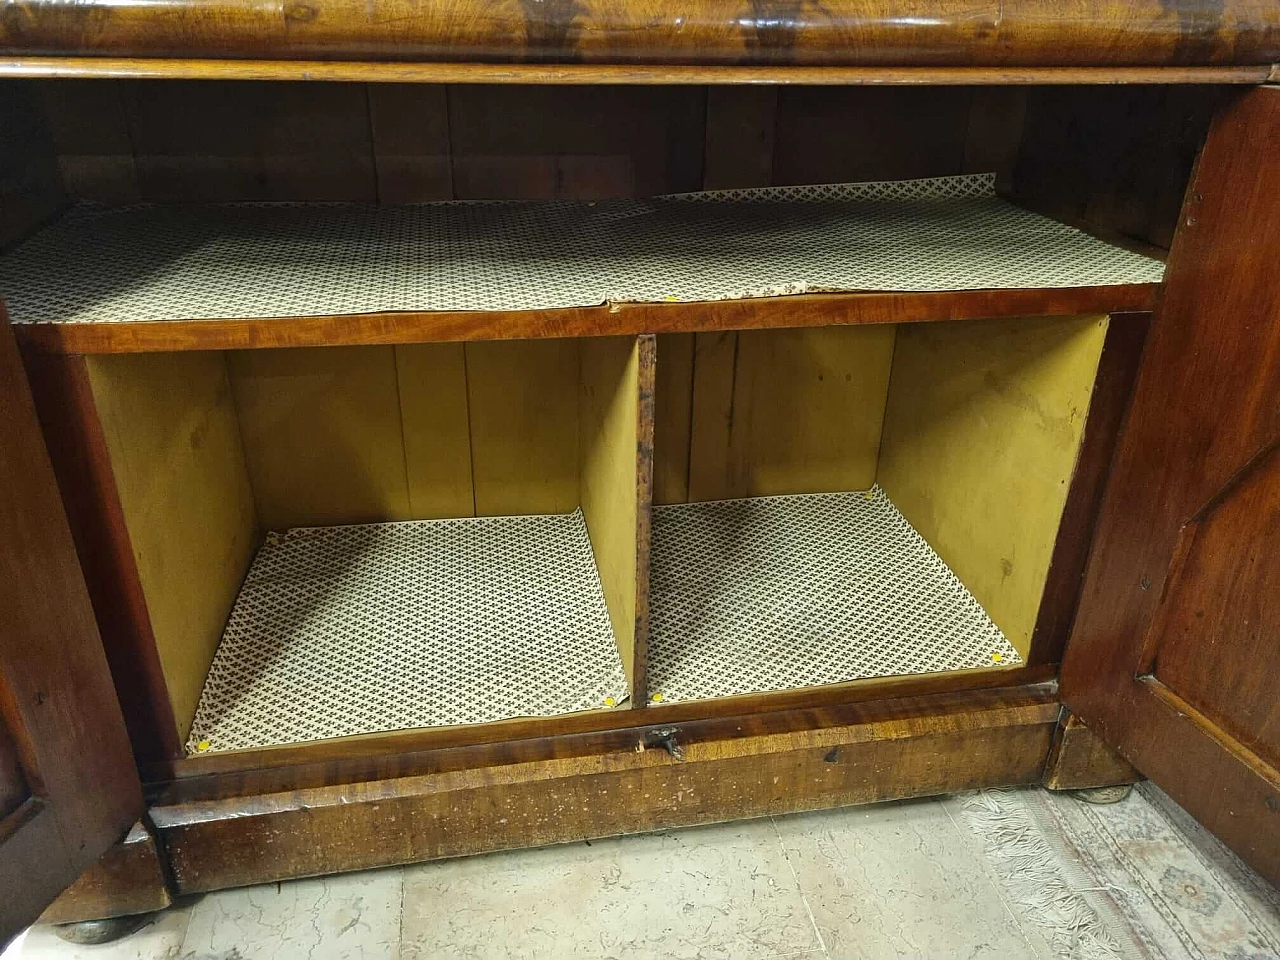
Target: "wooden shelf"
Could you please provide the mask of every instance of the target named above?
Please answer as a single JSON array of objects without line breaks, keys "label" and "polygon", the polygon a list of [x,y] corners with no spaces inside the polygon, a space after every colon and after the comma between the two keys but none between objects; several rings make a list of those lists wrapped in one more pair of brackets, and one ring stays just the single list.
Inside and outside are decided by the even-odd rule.
[{"label": "wooden shelf", "polygon": [[654,508],[649,651],[650,692],[664,702],[729,697],[887,677],[965,671],[1022,664],[1021,656],[953,572],[902,515],[878,486],[869,491],[756,498],[658,506]]},{"label": "wooden shelf", "polygon": [[0,260],[0,291],[21,338],[33,349],[51,353],[110,353],[558,337],[1138,311],[1149,310],[1164,268],[1161,263],[997,198],[991,175],[915,181],[731,191],[639,201],[433,204],[404,207],[315,204],[144,207],[73,213]]},{"label": "wooden shelf", "polygon": [[569,515],[480,518],[304,528],[267,536],[239,593],[206,681],[187,746],[189,755],[422,727],[483,723],[519,717],[551,716],[620,705],[629,693],[581,511]]}]

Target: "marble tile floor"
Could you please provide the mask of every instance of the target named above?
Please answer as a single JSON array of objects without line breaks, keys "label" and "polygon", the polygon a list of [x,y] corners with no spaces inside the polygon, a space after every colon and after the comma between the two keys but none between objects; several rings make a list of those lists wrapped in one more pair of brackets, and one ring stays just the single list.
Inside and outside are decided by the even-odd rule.
[{"label": "marble tile floor", "polygon": [[1033,788],[863,806],[260,886],[205,895],[167,911],[130,938],[103,947],[72,946],[38,926],[4,952],[3,960],[259,960],[387,958],[688,958],[692,960],[979,958],[998,960],[1257,960],[1280,957],[1280,895],[1197,826],[1159,790],[1145,783],[1118,805],[1100,806]]}]

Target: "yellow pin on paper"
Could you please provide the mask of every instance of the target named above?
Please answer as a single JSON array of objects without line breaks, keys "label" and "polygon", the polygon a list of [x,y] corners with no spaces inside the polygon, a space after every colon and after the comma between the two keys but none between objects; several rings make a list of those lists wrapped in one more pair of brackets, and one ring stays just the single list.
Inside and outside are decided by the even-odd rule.
[{"label": "yellow pin on paper", "polygon": [[657,692],[651,695],[651,702],[657,703],[662,702],[663,698],[663,694],[661,692]]},{"label": "yellow pin on paper", "polygon": [[616,705],[616,699],[612,696],[607,696],[604,701],[605,705],[608,707],[612,707]]},{"label": "yellow pin on paper", "polygon": [[993,652],[991,655],[993,661],[997,663],[1003,662],[1004,656],[999,652]]},{"label": "yellow pin on paper", "polygon": [[197,752],[203,752],[208,751],[211,747],[211,742],[207,740],[203,740],[197,743],[196,748]]}]

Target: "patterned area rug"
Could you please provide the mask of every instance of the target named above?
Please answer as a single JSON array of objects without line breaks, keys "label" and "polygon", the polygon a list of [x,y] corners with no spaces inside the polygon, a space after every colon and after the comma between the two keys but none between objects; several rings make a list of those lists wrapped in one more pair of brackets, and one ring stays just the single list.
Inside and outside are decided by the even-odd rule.
[{"label": "patterned area rug", "polygon": [[1103,806],[1084,803],[1073,796],[1037,789],[985,791],[965,796],[959,823],[979,835],[1009,897],[1022,911],[1021,921],[1041,932],[1056,956],[1073,960],[1146,960],[1273,960],[1280,957],[1280,894],[1150,783],[1142,783],[1122,802]]}]

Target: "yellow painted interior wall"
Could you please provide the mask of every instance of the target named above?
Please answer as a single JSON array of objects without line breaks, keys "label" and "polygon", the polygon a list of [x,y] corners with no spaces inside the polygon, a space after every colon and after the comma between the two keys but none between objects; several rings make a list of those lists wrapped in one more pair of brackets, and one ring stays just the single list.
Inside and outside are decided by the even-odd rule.
[{"label": "yellow painted interior wall", "polygon": [[579,343],[573,340],[541,340],[454,344],[315,348],[232,352],[228,357],[247,464],[264,528],[420,519],[570,512],[579,505],[578,403]]},{"label": "yellow painted interior wall", "polygon": [[304,526],[411,519],[394,347],[378,346],[239,351],[228,354],[232,382],[246,458],[261,521],[269,531]]},{"label": "yellow painted interior wall", "polygon": [[592,339],[581,343],[581,374],[579,398],[580,451],[581,455],[580,500],[615,637],[628,679],[634,690],[637,595],[637,537],[638,491],[637,469],[640,393],[640,353],[635,338]]},{"label": "yellow painted interior wall", "polygon": [[1018,650],[1027,654],[1084,428],[1108,321],[1104,316],[986,320],[904,325],[898,334],[876,479],[905,516],[949,565]]},{"label": "yellow painted interior wall", "polygon": [[87,356],[86,360],[91,386],[106,441],[161,664],[181,739],[188,735],[202,688],[229,611],[258,544],[257,520],[224,355],[216,353]]},{"label": "yellow painted interior wall", "polygon": [[838,327],[675,335],[659,337],[655,421],[655,503],[867,489],[873,483],[894,347],[894,325],[858,325]]}]

